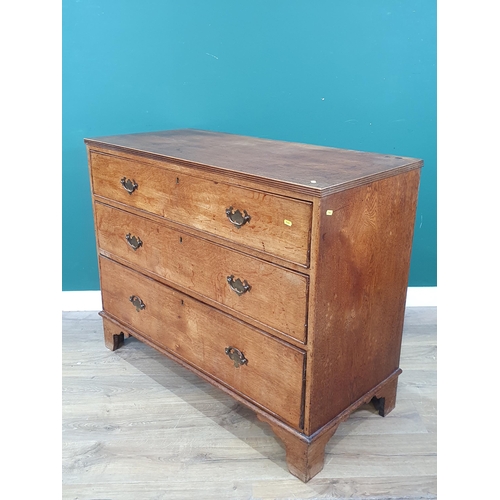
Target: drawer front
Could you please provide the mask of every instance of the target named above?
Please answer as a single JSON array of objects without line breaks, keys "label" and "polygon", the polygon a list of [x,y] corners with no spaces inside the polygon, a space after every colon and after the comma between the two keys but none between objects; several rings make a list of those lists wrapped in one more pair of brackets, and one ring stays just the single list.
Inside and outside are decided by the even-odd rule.
[{"label": "drawer front", "polygon": [[300,426],[302,406],[305,353],[226,315],[211,307],[101,256],[100,259],[101,285],[104,311],[169,351],[261,406],[268,409],[296,428]]},{"label": "drawer front", "polygon": [[135,215],[96,202],[95,207],[99,248],[130,263],[132,267],[141,267],[159,276],[203,295],[300,341],[305,343],[305,328],[307,308],[307,277],[300,274],[212,243],[206,240],[180,232]]},{"label": "drawer front", "polygon": [[166,218],[262,251],[305,266],[309,264],[309,251],[312,208],[311,203],[207,180],[130,160],[103,154],[91,153],[91,161],[93,190],[95,194],[162,216]]}]

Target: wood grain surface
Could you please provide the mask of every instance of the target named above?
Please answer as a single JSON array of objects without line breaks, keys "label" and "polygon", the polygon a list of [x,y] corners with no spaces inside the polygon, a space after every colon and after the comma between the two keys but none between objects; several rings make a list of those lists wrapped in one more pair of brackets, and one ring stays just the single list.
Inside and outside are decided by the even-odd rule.
[{"label": "wood grain surface", "polygon": [[[326,442],[348,416],[372,399],[380,416],[388,415],[395,406],[405,302],[421,160],[195,131],[173,131],[122,136],[86,142],[90,150],[91,177],[100,250],[100,268],[105,326],[105,346],[114,351],[123,344],[127,333],[177,360],[226,392],[230,389],[239,403],[246,403],[273,428],[284,443],[290,472],[306,482],[323,469]],[[262,293],[244,316],[243,302],[226,292],[235,279],[246,280],[248,274]],[[244,251],[250,248],[304,267],[304,274],[274,266],[274,262],[258,263]],[[124,234],[132,236],[132,226],[136,243],[144,230],[153,251],[138,248],[122,254]],[[268,333],[270,328],[294,340],[288,344]],[[241,276],[224,272],[230,262],[235,260]],[[224,240],[221,247],[205,240],[208,233]],[[255,329],[256,321],[266,326],[266,331]],[[204,274],[204,267],[211,267],[215,274]],[[143,224],[135,217],[147,215]],[[296,284],[287,288],[288,277]],[[222,282],[227,295],[219,293]],[[180,225],[180,234],[171,224]]]},{"label": "wood grain surface", "polygon": [[347,407],[398,369],[402,330],[418,189],[420,170],[413,170],[403,174],[374,182],[368,185],[344,191],[322,199],[315,219],[317,223],[313,231],[313,247],[315,251],[311,257],[315,272],[311,280],[308,347],[315,355],[308,357],[306,414],[305,433],[309,435],[319,429]]},{"label": "wood grain surface", "polygon": [[103,346],[103,322],[96,312],[63,314],[63,411],[62,415],[63,459],[63,500],[85,500],[242,499],[409,499],[436,499],[436,308],[408,308],[406,312],[401,358],[402,374],[399,378],[397,406],[386,418],[380,417],[371,405],[365,405],[343,422],[326,446],[325,467],[306,484],[288,473],[283,446],[268,426],[257,419],[255,414],[195,375],[133,338],[125,340],[126,348],[111,352]]},{"label": "wood grain surface", "polygon": [[350,188],[411,169],[421,167],[423,162],[418,159],[289,142],[277,141],[206,131],[187,129],[101,137],[84,140],[89,148],[105,147],[162,160],[169,160],[210,171],[210,166],[216,166],[218,170],[227,170],[231,176],[238,176],[245,180],[249,175],[254,180],[262,179],[266,185],[284,186],[289,190],[306,194],[326,195],[341,189]]},{"label": "wood grain surface", "polygon": [[[92,153],[91,164],[93,193],[161,216],[176,222],[223,237],[239,244],[258,249],[306,266],[309,260],[309,247],[311,220],[311,203],[249,189],[245,189],[229,184],[206,180],[192,175],[181,175],[173,171],[114,156]],[[239,210],[241,214],[246,212],[250,217],[250,221],[238,228],[230,222],[225,211],[230,208],[234,211]],[[123,178],[134,181],[138,188],[131,193],[127,192],[120,183]]]},{"label": "wood grain surface", "polygon": [[[197,293],[226,306],[234,314],[245,320],[252,318],[300,341],[305,342],[306,329],[308,277],[207,241],[106,205],[95,203],[95,212],[98,244],[101,251],[113,258],[120,258],[130,266],[142,272],[146,270],[176,286],[181,286],[184,290]],[[233,275],[235,280],[246,281],[251,290],[240,295],[233,291],[226,279]],[[127,243],[126,234],[130,234],[141,240],[141,246],[135,249]]]}]

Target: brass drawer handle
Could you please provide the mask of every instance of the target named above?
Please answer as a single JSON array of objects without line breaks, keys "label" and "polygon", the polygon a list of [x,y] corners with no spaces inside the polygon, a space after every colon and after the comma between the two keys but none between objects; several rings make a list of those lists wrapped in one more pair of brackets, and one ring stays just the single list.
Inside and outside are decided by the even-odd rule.
[{"label": "brass drawer handle", "polygon": [[243,282],[239,279],[234,280],[234,275],[232,275],[227,277],[227,281],[231,289],[235,292],[240,296],[251,289],[251,287],[245,279]]},{"label": "brass drawer handle", "polygon": [[143,243],[141,239],[140,238],[135,236],[131,236],[131,233],[128,233],[125,237],[125,238],[127,242],[130,246],[135,251],[140,247],[141,247]]},{"label": "brass drawer handle", "polygon": [[237,227],[238,229],[246,223],[249,222],[251,218],[248,214],[246,210],[243,211],[244,215],[239,211],[241,210],[237,210],[233,212],[233,208],[231,205],[226,211],[226,215],[231,223]]},{"label": "brass drawer handle", "polygon": [[134,295],[131,295],[129,299],[135,307],[137,312],[139,312],[144,309],[146,307],[143,301],[138,297]]},{"label": "brass drawer handle", "polygon": [[225,352],[228,356],[234,363],[235,368],[239,368],[239,366],[243,365],[248,363],[248,361],[243,354],[243,353],[236,348],[230,346],[225,348]]},{"label": "brass drawer handle", "polygon": [[120,181],[124,189],[130,194],[131,194],[138,188],[138,184],[133,180],[128,179],[124,176]]}]

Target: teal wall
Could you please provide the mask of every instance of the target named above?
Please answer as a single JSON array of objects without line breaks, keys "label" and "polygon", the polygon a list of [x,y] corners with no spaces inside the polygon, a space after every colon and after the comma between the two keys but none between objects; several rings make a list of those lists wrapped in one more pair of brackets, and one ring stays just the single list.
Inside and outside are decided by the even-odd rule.
[{"label": "teal wall", "polygon": [[90,191],[84,137],[183,128],[194,128],[420,158],[424,159],[410,275],[410,286],[436,286],[436,0],[254,0],[250,1],[222,0],[63,0],[63,290],[95,290],[99,288]]}]

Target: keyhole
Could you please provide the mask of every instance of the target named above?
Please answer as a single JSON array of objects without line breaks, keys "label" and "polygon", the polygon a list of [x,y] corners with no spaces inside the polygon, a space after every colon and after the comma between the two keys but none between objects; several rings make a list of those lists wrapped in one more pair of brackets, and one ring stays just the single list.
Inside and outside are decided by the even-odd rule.
[{"label": "keyhole", "polygon": [[182,237],[179,238],[180,243],[184,242],[183,241]]},{"label": "keyhole", "polygon": [[176,184],[179,184],[179,179],[177,176],[176,180]]}]

